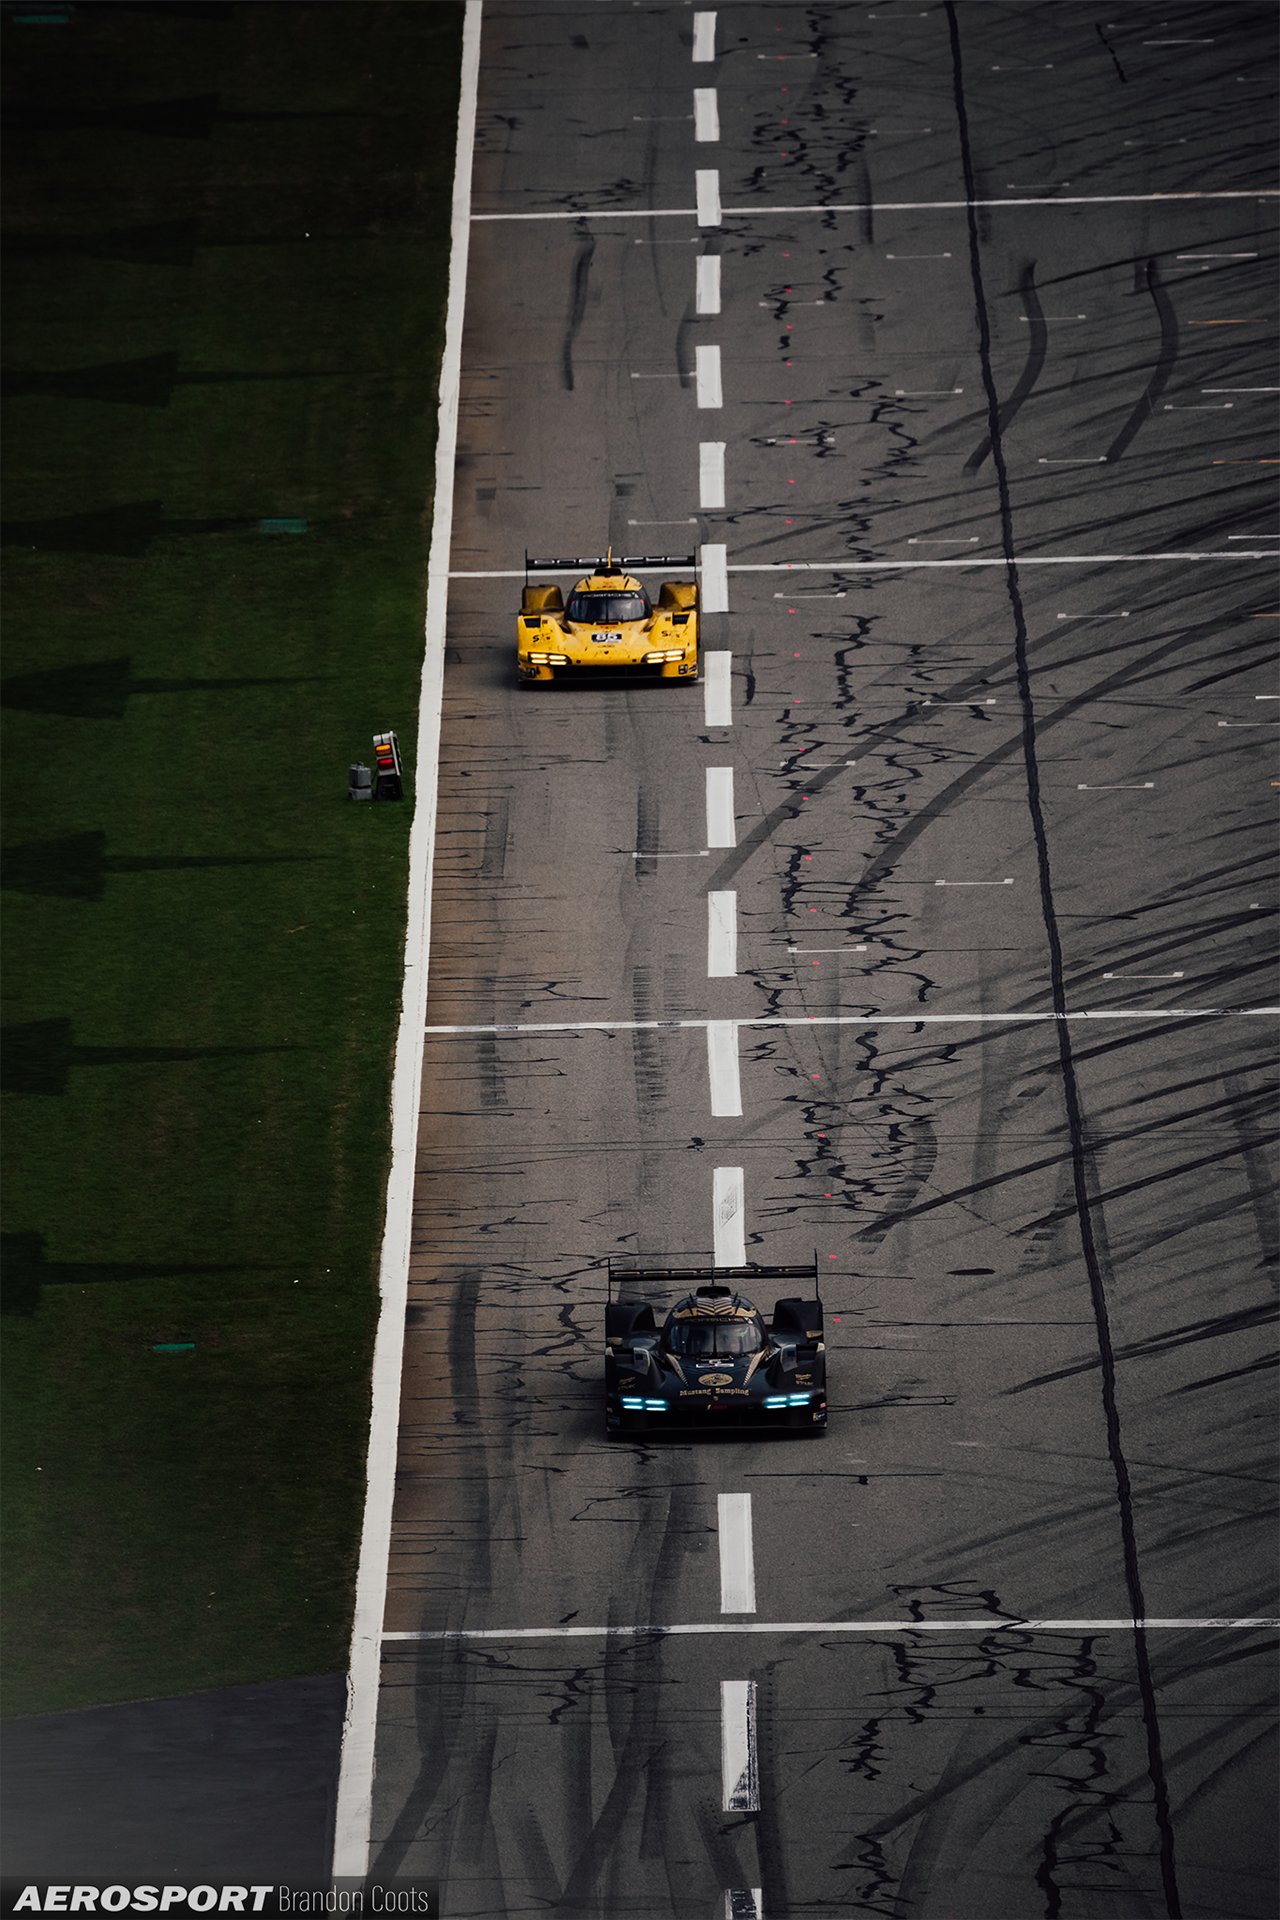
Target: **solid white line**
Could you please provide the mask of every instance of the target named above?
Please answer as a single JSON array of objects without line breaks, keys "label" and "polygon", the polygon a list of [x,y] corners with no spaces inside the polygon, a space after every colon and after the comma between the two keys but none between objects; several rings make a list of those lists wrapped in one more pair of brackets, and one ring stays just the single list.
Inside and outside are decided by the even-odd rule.
[{"label": "solid white line", "polygon": [[[1000,557],[996,558],[966,557],[950,559],[892,559],[871,561],[831,560],[816,561],[800,560],[763,563],[732,563],[728,571],[750,573],[789,571],[855,572],[996,567],[1025,567],[1071,565],[1090,566],[1113,563],[1146,564],[1169,561],[1242,560],[1274,560],[1274,553],[1246,549],[1237,553],[1224,550],[1156,552],[1133,554],[1108,554]],[[450,579],[523,579],[524,569],[497,569],[471,570],[453,569]],[[661,571],[654,567],[647,568],[633,565],[632,573]]]},{"label": "solid white line", "polygon": [[[1144,564],[1171,561],[1198,561],[1224,559],[1274,559],[1274,554],[1246,550],[1236,554],[1218,550],[1198,551],[1190,550],[1139,554],[1109,554],[1001,557],[997,558],[961,557],[950,559],[900,559],[869,561],[778,561],[766,563],[732,563],[728,571],[754,573],[790,571],[863,572],[915,569],[949,570],[990,567],[1019,567],[1121,563]],[[520,572],[512,572],[508,577],[521,577]]]},{"label": "solid white line", "polygon": [[719,345],[699,345],[695,349],[697,405],[701,408],[721,408],[723,404],[721,377],[721,355]]},{"label": "solid white line", "polygon": [[710,891],[707,896],[708,912],[708,948],[707,969],[709,978],[727,978],[736,975],[737,934],[736,913],[736,891]]},{"label": "solid white line", "polygon": [[1259,258],[1258,254],[1255,250],[1247,252],[1211,252],[1178,254],[1174,257],[1179,260],[1190,259],[1237,258]]},{"label": "solid white line", "polygon": [[712,11],[699,11],[694,13],[692,59],[696,62],[709,62],[715,59],[715,45],[716,13]]},{"label": "solid white line", "polygon": [[695,140],[699,142],[719,141],[720,135],[717,92],[715,87],[694,88],[694,106]]},{"label": "solid white line", "polygon": [[1182,971],[1170,973],[1156,973],[1152,974],[1132,972],[1104,972],[1101,978],[1108,979],[1165,979],[1181,979],[1185,977]]},{"label": "solid white line", "polygon": [[700,505],[703,509],[722,509],[725,505],[725,443],[700,443],[699,463]]},{"label": "solid white line", "polygon": [[722,1810],[742,1812],[758,1811],[760,1803],[756,1735],[756,1684],[751,1681],[721,1681],[722,1738]]},{"label": "solid white line", "polygon": [[716,1020],[707,1023],[707,1047],[711,1110],[713,1117],[736,1117],[742,1114],[737,1032],[735,1022]]},{"label": "solid white line", "polygon": [[722,218],[719,183],[719,171],[715,169],[696,169],[695,173],[696,191],[696,213],[698,225],[703,228],[720,226]]},{"label": "solid white line", "polygon": [[1077,783],[1077,791],[1140,791],[1153,789],[1155,783],[1150,781],[1141,783],[1122,783],[1111,785],[1095,785],[1087,783]]},{"label": "solid white line", "polygon": [[1014,884],[1014,880],[1010,878],[983,880],[960,880],[936,879],[934,883],[935,887],[949,886],[954,887],[970,887]]},{"label": "solid white line", "polygon": [[713,1263],[718,1266],[740,1266],[745,1264],[745,1198],[743,1169],[730,1167],[718,1167],[713,1170]]},{"label": "solid white line", "polygon": [[701,610],[705,612],[728,612],[727,547],[724,543],[703,543],[700,552],[702,579],[700,598]]},{"label": "solid white line", "polygon": [[473,1640],[552,1640],[562,1638],[588,1638],[669,1637],[742,1634],[871,1635],[896,1637],[911,1633],[1061,1632],[1084,1635],[1101,1631],[1163,1631],[1280,1629],[1280,1617],[1165,1617],[1078,1619],[1047,1618],[997,1619],[978,1617],[968,1619],[756,1622],[751,1621],[616,1625],[393,1631],[382,1636],[387,1642],[465,1642]]},{"label": "solid white line", "polygon": [[517,213],[499,212],[472,214],[473,222],[491,223],[517,221],[685,218],[697,213],[700,225],[719,225],[724,212],[736,217],[772,217],[780,214],[861,215],[901,211],[1084,205],[1139,205],[1194,201],[1275,200],[1280,190],[1222,190],[1095,196],[1057,196],[1038,198],[849,203],[786,205],[763,203],[722,209],[719,200],[718,172],[711,172],[705,193],[709,219],[702,219],[703,193],[699,172],[699,207],[584,208]]},{"label": "solid white line", "polygon": [[[1280,1005],[1232,1008],[1195,1008],[1187,1007],[1096,1009],[1067,1012],[987,1013],[977,1012],[892,1014],[880,1012],[852,1015],[759,1016],[739,1020],[733,1024],[754,1029],[813,1026],[856,1026],[872,1029],[886,1025],[921,1026],[951,1024],[1013,1025],[1038,1022],[1178,1018],[1274,1017],[1280,1014]],[[636,1020],[622,1018],[610,1020],[580,1020],[557,1022],[446,1024],[426,1026],[425,1032],[446,1035],[510,1033],[514,1035],[556,1032],[625,1032],[645,1030],[699,1030],[711,1023],[704,1018],[683,1018]]]},{"label": "solid white line", "polygon": [[718,314],[721,310],[721,260],[719,255],[705,254],[698,256],[696,264],[696,312],[701,315]]},{"label": "solid white line", "polygon": [[756,1610],[753,1550],[751,1494],[747,1493],[732,1493],[718,1495],[719,1562],[720,1566],[720,1608],[722,1613],[753,1614]]},{"label": "solid white line", "polygon": [[728,726],[732,724],[731,680],[731,654],[726,650],[714,650],[703,653],[704,724],[708,726]]},{"label": "solid white line", "polygon": [[736,842],[733,772],[732,767],[708,767],[706,771],[706,799],[707,849],[734,847]]},{"label": "solid white line", "polygon": [[335,1817],[332,1875],[363,1879],[368,1871],[380,1665],[398,1444],[400,1395],[427,994],[444,657],[472,174],[483,0],[466,0],[461,60],[461,87],[457,120],[446,323],[440,376],[432,533],[428,560],[424,652],[419,701],[414,815],[410,834],[404,983],[391,1090],[391,1155],[379,1276],[380,1304],[372,1371],[372,1395],[365,1498]]},{"label": "solid white line", "polygon": [[789,953],[822,954],[867,951],[867,947],[865,943],[834,947],[801,947],[789,944],[786,949]]}]

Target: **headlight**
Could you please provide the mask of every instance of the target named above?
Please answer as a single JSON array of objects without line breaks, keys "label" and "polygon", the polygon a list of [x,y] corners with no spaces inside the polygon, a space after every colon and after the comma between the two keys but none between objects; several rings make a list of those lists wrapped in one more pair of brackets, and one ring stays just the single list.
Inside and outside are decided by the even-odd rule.
[{"label": "headlight", "polygon": [[562,654],[538,651],[531,651],[527,657],[531,663],[538,664],[568,665],[568,657]]},{"label": "headlight", "polygon": [[678,661],[684,659],[685,649],[682,647],[678,648],[650,652],[644,656],[644,664],[658,664],[670,661]]},{"label": "headlight", "polygon": [[812,1396],[808,1393],[766,1396],[763,1402],[765,1409],[779,1409],[791,1407],[807,1407],[810,1403]]},{"label": "headlight", "polygon": [[622,1409],[626,1411],[635,1411],[658,1412],[667,1410],[667,1403],[663,1400],[629,1396],[623,1396],[621,1400]]}]

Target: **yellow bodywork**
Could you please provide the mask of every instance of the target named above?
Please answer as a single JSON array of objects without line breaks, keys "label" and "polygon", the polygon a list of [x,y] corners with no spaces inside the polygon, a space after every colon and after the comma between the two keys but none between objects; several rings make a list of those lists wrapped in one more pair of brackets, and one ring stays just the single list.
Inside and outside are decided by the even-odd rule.
[{"label": "yellow bodywork", "polygon": [[[699,676],[698,590],[695,580],[664,581],[648,616],[612,624],[569,620],[559,586],[547,584],[525,585],[517,625],[518,671],[523,682],[551,682],[569,669],[596,670],[695,681]],[[596,571],[579,579],[569,596],[584,594],[645,595],[640,581],[628,573]]]}]

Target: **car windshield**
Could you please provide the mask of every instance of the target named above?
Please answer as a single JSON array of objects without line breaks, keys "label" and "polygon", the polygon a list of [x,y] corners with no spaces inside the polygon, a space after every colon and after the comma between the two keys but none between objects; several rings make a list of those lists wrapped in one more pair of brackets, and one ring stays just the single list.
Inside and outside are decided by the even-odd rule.
[{"label": "car windshield", "polygon": [[749,1355],[758,1351],[761,1345],[761,1333],[755,1321],[702,1320],[674,1321],[669,1330],[669,1348],[678,1355],[693,1357]]},{"label": "car windshield", "polygon": [[568,617],[571,622],[610,625],[646,619],[650,612],[650,604],[646,593],[614,593],[599,591],[578,591],[571,595],[568,608]]}]

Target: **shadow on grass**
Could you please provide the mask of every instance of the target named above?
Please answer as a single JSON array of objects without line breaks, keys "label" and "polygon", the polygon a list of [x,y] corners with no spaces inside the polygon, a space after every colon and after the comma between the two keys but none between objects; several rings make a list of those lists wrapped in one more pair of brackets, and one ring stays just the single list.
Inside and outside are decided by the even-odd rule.
[{"label": "shadow on grass", "polygon": [[30,134],[96,131],[110,131],[195,140],[209,140],[219,117],[218,96],[210,94],[178,99],[133,103],[112,107],[74,106],[12,103],[4,109],[3,124],[5,134]]},{"label": "shadow on grass", "polygon": [[268,1045],[181,1047],[76,1045],[69,1018],[7,1024],[0,1033],[0,1089],[16,1094],[36,1096],[58,1096],[65,1092],[69,1073],[74,1069],[142,1065],[157,1065],[302,1052],[309,1050],[286,1044]]},{"label": "shadow on grass", "polygon": [[0,378],[0,393],[10,398],[40,395],[72,401],[92,401],[156,408],[168,407],[175,387],[259,384],[341,378],[345,369],[180,373],[176,352],[135,360],[56,370],[8,370]]},{"label": "shadow on grass", "polygon": [[127,700],[134,695],[240,690],[273,686],[298,686],[318,683],[331,677],[326,675],[199,677],[169,678],[132,676],[129,656],[14,676],[0,683],[0,705],[15,709],[78,718],[123,719]]},{"label": "shadow on grass", "polygon": [[157,499],[34,521],[5,521],[0,524],[0,543],[40,551],[97,554],[126,558],[142,558],[154,540],[161,537],[185,537],[250,530],[258,525],[257,519],[233,518],[180,520],[166,518]]},{"label": "shadow on grass", "polygon": [[106,833],[92,832],[5,848],[0,853],[0,887],[8,891],[46,897],[95,901],[103,896],[107,879],[113,875],[304,864],[324,856],[279,854],[240,855],[114,856],[106,852]]},{"label": "shadow on grass", "polygon": [[0,1235],[0,1315],[30,1318],[37,1312],[43,1287],[50,1285],[94,1285],[118,1282],[161,1280],[175,1277],[276,1270],[259,1264],[240,1262],[206,1263],[163,1263],[49,1262],[44,1255],[44,1235],[33,1232],[16,1232]]},{"label": "shadow on grass", "polygon": [[1,244],[4,258],[11,262],[76,253],[120,263],[191,267],[199,240],[199,221],[184,219],[174,221],[102,230],[94,233],[14,232],[5,235]]}]

